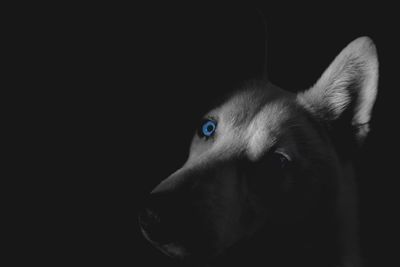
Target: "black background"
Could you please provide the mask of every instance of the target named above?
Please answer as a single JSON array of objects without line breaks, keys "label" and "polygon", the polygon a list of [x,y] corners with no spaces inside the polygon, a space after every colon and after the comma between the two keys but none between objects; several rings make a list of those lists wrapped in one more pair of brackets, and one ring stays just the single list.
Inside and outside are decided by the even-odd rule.
[{"label": "black background", "polygon": [[[370,36],[377,46],[380,64],[379,91],[372,122],[372,131],[358,160],[361,202],[362,236],[363,252],[370,266],[381,266],[392,261],[398,250],[395,219],[398,213],[396,179],[397,160],[394,131],[397,126],[399,113],[397,109],[398,21],[395,7],[362,4],[352,6],[331,2],[315,5],[271,4],[234,6],[153,4],[146,6],[113,6],[103,5],[58,7],[53,10],[50,19],[43,20],[43,34],[51,37],[45,48],[50,55],[48,80],[53,90],[53,106],[62,113],[57,116],[61,138],[54,149],[64,155],[56,165],[53,176],[57,183],[51,183],[55,197],[61,200],[48,213],[58,215],[52,220],[50,237],[46,242],[51,249],[41,251],[36,256],[55,265],[67,262],[76,265],[137,266],[177,266],[154,249],[142,238],[137,223],[137,211],[152,188],[183,164],[187,156],[189,143],[200,119],[216,99],[240,85],[244,80],[261,76],[264,62],[264,39],[268,42],[267,68],[270,80],[282,88],[295,92],[311,87],[337,54],[350,42],[359,36]],[[268,29],[267,38],[260,12],[265,19]]]}]

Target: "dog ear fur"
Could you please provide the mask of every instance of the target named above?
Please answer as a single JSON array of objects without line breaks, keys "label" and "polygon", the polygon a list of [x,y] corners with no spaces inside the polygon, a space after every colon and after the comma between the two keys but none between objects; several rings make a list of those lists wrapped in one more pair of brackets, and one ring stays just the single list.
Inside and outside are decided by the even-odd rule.
[{"label": "dog ear fur", "polygon": [[340,120],[346,124],[353,129],[354,136],[357,142],[361,144],[369,132],[369,125],[372,109],[377,95],[378,73],[378,62],[376,49],[372,40],[367,37],[360,37],[352,42],[345,48],[341,52],[328,67],[314,86],[304,92],[298,93],[297,98],[298,102],[302,105],[316,118],[330,124],[335,124]]}]

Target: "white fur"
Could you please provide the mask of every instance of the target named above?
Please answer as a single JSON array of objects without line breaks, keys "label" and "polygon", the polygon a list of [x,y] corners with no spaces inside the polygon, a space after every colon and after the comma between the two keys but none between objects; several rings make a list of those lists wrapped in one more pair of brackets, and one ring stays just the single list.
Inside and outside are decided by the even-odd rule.
[{"label": "white fur", "polygon": [[354,104],[351,125],[358,129],[357,137],[363,140],[368,132],[368,122],[370,121],[372,109],[376,98],[378,81],[378,60],[375,46],[372,40],[367,37],[360,37],[349,44],[335,59],[312,88],[298,95],[298,100],[317,117],[323,120],[337,120],[351,104]]}]

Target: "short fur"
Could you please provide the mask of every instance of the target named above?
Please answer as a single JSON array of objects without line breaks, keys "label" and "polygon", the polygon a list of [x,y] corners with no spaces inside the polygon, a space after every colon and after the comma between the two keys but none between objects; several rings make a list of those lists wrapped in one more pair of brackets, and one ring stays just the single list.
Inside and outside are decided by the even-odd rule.
[{"label": "short fur", "polygon": [[[358,238],[357,191],[352,163],[353,147],[361,145],[368,133],[371,114],[377,91],[378,65],[376,50],[372,40],[363,36],[349,44],[336,58],[313,87],[298,94],[289,93],[268,82],[252,81],[204,116],[218,122],[215,135],[207,139],[197,135],[193,139],[188,160],[183,167],[161,182],[151,193],[148,204],[139,217],[143,233],[150,242],[169,256],[190,262],[214,265],[229,265],[238,255],[232,256],[232,251],[245,249],[241,244],[251,245],[262,240],[262,246],[252,247],[254,254],[263,254],[265,262],[277,266],[333,266],[362,267]],[[277,166],[274,160],[275,155],[285,156],[288,161],[287,165]]]}]

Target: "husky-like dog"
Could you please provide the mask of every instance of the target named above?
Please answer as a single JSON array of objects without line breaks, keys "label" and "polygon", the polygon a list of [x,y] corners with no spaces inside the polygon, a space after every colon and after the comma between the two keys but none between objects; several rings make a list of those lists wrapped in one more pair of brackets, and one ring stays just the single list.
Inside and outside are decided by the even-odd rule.
[{"label": "husky-like dog", "polygon": [[264,247],[258,243],[258,249],[266,259],[274,259],[272,266],[333,266],[362,267],[358,235],[357,192],[352,162],[356,152],[368,134],[372,108],[377,94],[378,64],[376,50],[372,40],[367,37],[361,37],[350,43],[334,60],[313,87],[296,94],[285,91],[267,81],[253,81],[226,99],[223,103],[207,113],[192,141],[188,160],[181,168],[164,180],[152,191],[146,206],[138,217],[145,237],[155,246],[169,256],[186,261],[214,265],[227,251],[240,244],[262,235]]}]

